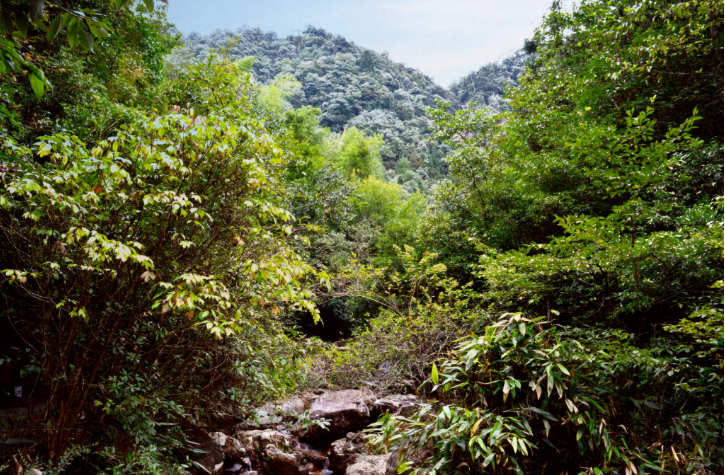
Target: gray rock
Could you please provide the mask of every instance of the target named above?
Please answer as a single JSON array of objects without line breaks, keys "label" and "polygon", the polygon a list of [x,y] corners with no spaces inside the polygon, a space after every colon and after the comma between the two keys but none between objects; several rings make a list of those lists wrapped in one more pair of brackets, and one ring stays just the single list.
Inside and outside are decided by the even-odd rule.
[{"label": "gray rock", "polygon": [[286,415],[291,415],[304,412],[306,408],[305,401],[301,398],[294,397],[286,400],[277,406],[276,405],[276,410]]},{"label": "gray rock", "polygon": [[254,430],[279,428],[280,423],[295,420],[297,415],[302,413],[309,408],[313,401],[318,397],[311,393],[304,393],[299,396],[289,398],[276,403],[268,403],[256,409],[252,418],[237,424],[237,430]]},{"label": "gray rock", "polygon": [[358,390],[327,391],[317,399],[310,407],[309,416],[311,420],[327,419],[330,425],[325,429],[317,426],[313,426],[303,431],[298,432],[301,437],[307,440],[314,440],[322,438],[334,437],[352,431],[357,431],[367,426],[370,420],[370,414],[368,404],[374,400],[370,393]]},{"label": "gray rock", "polygon": [[388,463],[391,456],[389,453],[384,455],[373,455],[361,456],[355,464],[349,466],[345,472],[345,475],[388,475]]},{"label": "gray rock", "polygon": [[356,463],[363,452],[364,448],[364,443],[360,434],[349,433],[346,438],[337,440],[331,444],[330,450],[328,455],[329,459],[330,469],[335,473],[345,473],[347,467]]},{"label": "gray rock", "polygon": [[306,475],[313,471],[320,471],[325,467],[326,457],[322,454],[298,444],[292,447],[279,448],[271,444],[264,449],[264,460],[267,468],[267,472],[276,475]]},{"label": "gray rock", "polygon": [[273,430],[254,430],[238,432],[237,435],[242,447],[248,452],[260,451],[270,445],[285,450],[290,450],[296,446],[296,441],[293,436]]},{"label": "gray rock", "polygon": [[225,444],[228,436],[225,434],[221,432],[215,432],[210,434],[210,437],[222,448]]},{"label": "gray rock", "polygon": [[373,420],[377,420],[382,415],[388,412],[394,415],[408,415],[413,412],[414,412],[420,400],[416,395],[392,395],[375,400],[371,409],[371,416]]},{"label": "gray rock", "polygon": [[276,475],[307,475],[308,471],[302,463],[303,461],[299,453],[291,452],[285,452],[270,444],[265,449],[266,462],[270,472]]},{"label": "gray rock", "polygon": [[221,447],[226,458],[232,461],[237,462],[243,459],[246,455],[246,451],[241,442],[221,432],[216,432],[211,434],[212,439]]}]

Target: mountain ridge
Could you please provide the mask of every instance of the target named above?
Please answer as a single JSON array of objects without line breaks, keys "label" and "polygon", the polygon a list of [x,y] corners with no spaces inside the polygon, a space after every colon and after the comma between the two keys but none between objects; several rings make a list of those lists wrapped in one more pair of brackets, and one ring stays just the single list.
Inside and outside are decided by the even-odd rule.
[{"label": "mountain ridge", "polygon": [[431,123],[426,110],[436,106],[436,101],[448,102],[455,108],[467,107],[475,99],[479,106],[497,112],[508,107],[502,98],[506,84],[515,84],[526,57],[519,52],[499,63],[490,63],[456,81],[447,89],[419,70],[392,60],[389,56],[358,45],[340,35],[332,34],[321,28],[310,26],[301,33],[283,36],[246,26],[233,30],[216,30],[207,36],[193,32],[182,37],[187,49],[195,58],[205,58],[215,49],[225,46],[233,59],[254,56],[253,75],[263,84],[271,83],[278,75],[293,75],[302,85],[302,93],[289,99],[293,107],[310,106],[320,109],[320,124],[338,132],[352,126],[371,134],[384,134],[385,142],[380,152],[383,163],[392,176],[397,165],[404,159],[413,167],[418,185],[409,188],[412,192],[446,175],[445,156],[448,150],[445,145],[427,140]]}]

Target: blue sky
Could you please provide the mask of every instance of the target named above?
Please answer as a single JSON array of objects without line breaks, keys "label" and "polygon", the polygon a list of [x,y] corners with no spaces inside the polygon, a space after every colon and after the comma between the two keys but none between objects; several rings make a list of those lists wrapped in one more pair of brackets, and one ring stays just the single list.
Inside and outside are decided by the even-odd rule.
[{"label": "blue sky", "polygon": [[170,0],[168,13],[171,21],[184,33],[197,32],[208,33],[217,28],[232,29],[245,25],[284,35],[300,32],[309,24],[343,36],[359,45],[381,52],[386,50],[392,59],[420,70],[444,86],[487,63],[501,59],[522,46],[524,39],[529,38],[552,2],[546,0],[304,0]]}]

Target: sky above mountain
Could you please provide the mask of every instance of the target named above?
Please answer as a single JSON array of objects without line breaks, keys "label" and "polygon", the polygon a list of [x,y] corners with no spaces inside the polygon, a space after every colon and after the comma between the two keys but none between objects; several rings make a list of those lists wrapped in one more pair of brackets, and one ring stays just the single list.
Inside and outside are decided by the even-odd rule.
[{"label": "sky above mountain", "polygon": [[205,35],[216,29],[234,29],[244,25],[274,32],[282,36],[301,32],[309,24],[343,36],[361,46],[380,52],[387,51],[392,59],[420,70],[445,86],[487,63],[501,59],[523,46],[524,38],[530,38],[551,4],[550,0],[307,0],[254,0],[170,0],[169,5],[169,18],[182,33],[200,32]]}]

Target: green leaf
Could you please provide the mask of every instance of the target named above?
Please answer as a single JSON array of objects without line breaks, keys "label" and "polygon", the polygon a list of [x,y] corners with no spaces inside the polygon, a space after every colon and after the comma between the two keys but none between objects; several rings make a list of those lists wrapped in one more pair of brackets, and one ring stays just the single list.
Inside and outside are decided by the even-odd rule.
[{"label": "green leaf", "polygon": [[439,375],[437,367],[433,362],[431,376],[431,381],[432,379],[433,383],[437,385],[439,380]]},{"label": "green leaf", "polygon": [[42,18],[33,21],[33,25],[39,30],[46,33],[48,29]]},{"label": "green leaf", "polygon": [[541,415],[557,423],[557,419],[550,413],[541,409],[532,406],[528,408],[528,409]]},{"label": "green leaf", "polygon": [[154,8],[154,0],[144,0],[145,5],[149,13],[153,12]]},{"label": "green leaf", "polygon": [[412,466],[412,462],[408,461],[403,463],[397,468],[397,473],[403,473],[410,469]]},{"label": "green leaf", "polygon": [[79,26],[79,33],[80,43],[82,47],[88,51],[93,52],[94,40],[93,34],[81,26]]},{"label": "green leaf", "polygon": [[24,39],[26,37],[29,25],[28,17],[20,11],[15,11],[15,25],[17,30],[21,35]]},{"label": "green leaf", "polygon": [[57,36],[61,28],[63,14],[59,14],[54,17],[49,26],[47,34],[47,38],[49,42],[52,42]]},{"label": "green leaf", "polygon": [[79,40],[78,30],[79,20],[74,16],[70,21],[68,25],[67,34],[67,39],[70,47],[73,48],[78,44]]},{"label": "green leaf", "polygon": [[45,82],[44,77],[41,76],[42,72],[40,74],[36,73],[32,73],[29,77],[32,88],[35,94],[38,99],[42,98],[44,91],[45,86]]}]

